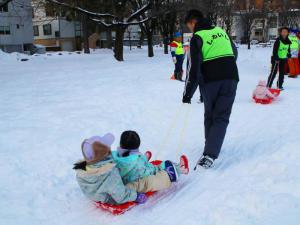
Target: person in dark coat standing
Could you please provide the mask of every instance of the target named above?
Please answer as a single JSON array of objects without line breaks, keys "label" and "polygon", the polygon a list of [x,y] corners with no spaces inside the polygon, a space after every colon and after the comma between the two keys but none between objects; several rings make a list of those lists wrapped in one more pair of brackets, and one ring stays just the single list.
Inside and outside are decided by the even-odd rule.
[{"label": "person in dark coat standing", "polygon": [[284,91],[283,87],[285,71],[285,66],[287,62],[287,59],[291,57],[290,51],[290,45],[292,44],[288,36],[289,36],[289,29],[286,27],[284,27],[279,30],[280,34],[280,35],[276,40],[273,47],[273,54],[271,58],[272,67],[271,72],[268,79],[268,87],[272,87],[273,82],[276,76],[278,69],[279,71],[279,77],[277,83],[277,88]]},{"label": "person in dark coat standing", "polygon": [[233,104],[235,99],[237,86],[239,79],[238,70],[236,62],[237,56],[237,50],[234,44],[224,30],[211,24],[209,20],[203,16],[201,12],[197,10],[190,10],[187,14],[185,21],[188,28],[194,33],[190,43],[190,62],[187,71],[187,77],[182,102],[190,104],[193,96],[198,86],[200,87],[204,102],[205,113],[204,114],[205,140],[205,145],[202,157],[199,159],[195,168],[199,165],[205,168],[210,168],[218,157],[224,140]]}]

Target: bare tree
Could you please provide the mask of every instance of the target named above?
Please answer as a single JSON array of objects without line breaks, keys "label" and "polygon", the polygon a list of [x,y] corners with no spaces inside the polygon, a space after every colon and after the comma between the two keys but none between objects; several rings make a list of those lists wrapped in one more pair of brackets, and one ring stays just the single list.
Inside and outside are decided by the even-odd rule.
[{"label": "bare tree", "polygon": [[[246,7],[239,9],[238,14],[240,17],[242,21],[244,29],[244,36],[248,45],[248,49],[252,48],[251,47],[250,40],[253,29],[255,26],[255,20],[261,18],[262,16],[262,14],[260,10],[255,7],[255,0],[244,0],[244,6]],[[240,0],[239,3],[237,4],[240,4]]]},{"label": "bare tree", "polygon": [[272,4],[272,0],[264,0],[262,3],[261,13],[262,21],[263,40],[263,42],[266,42],[268,38],[269,21],[270,15],[273,11]]},{"label": "bare tree", "polygon": [[163,37],[164,51],[165,54],[168,54],[168,46],[170,41],[173,37],[173,35],[177,25],[180,24],[180,15],[181,13],[184,9],[184,2],[180,0],[165,0],[167,1],[163,1],[159,4],[156,4],[155,13],[156,18],[157,16],[157,22],[158,28],[161,33]]},{"label": "bare tree", "polygon": [[123,44],[124,34],[127,27],[131,25],[138,25],[146,22],[151,19],[151,16],[145,18],[139,21],[140,16],[142,15],[151,8],[151,1],[147,2],[139,8],[134,11],[132,7],[129,0],[113,0],[113,9],[108,13],[102,13],[93,11],[79,6],[76,2],[72,1],[72,4],[66,1],[50,0],[45,1],[68,8],[73,10],[81,14],[85,15],[91,20],[106,28],[116,30],[116,36],[115,41],[114,54],[115,58],[119,61],[123,61]]},{"label": "bare tree", "polygon": [[300,3],[299,0],[298,1],[286,0],[280,0],[281,6],[279,11],[280,25],[282,26],[295,27],[299,28],[300,7]]},{"label": "bare tree", "polygon": [[225,28],[226,31],[229,36],[231,35],[233,20],[236,5],[236,1],[238,0],[219,0],[218,7],[217,5],[219,14],[218,17],[222,24],[222,27]]},{"label": "bare tree", "polygon": [[[142,34],[141,35],[142,39],[144,38],[143,35],[145,34],[147,38],[148,52],[148,57],[152,57],[154,56],[153,45],[153,33],[155,29],[156,25],[156,19],[155,17],[151,17],[147,22],[141,23],[139,25],[141,29]],[[143,4],[144,0],[131,0],[133,7],[134,10],[138,10]],[[141,21],[146,19],[147,18],[147,14],[153,14],[153,13],[148,11],[152,10],[151,11],[155,9],[151,8],[150,10],[145,12],[146,13],[141,14],[139,19],[141,20]]]}]

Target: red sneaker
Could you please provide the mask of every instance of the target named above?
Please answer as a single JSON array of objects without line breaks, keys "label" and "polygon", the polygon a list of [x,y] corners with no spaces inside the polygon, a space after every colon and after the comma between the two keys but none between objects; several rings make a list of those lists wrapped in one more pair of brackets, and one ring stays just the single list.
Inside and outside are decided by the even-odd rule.
[{"label": "red sneaker", "polygon": [[145,155],[148,160],[149,162],[152,157],[152,152],[151,151],[147,151],[146,150]]},{"label": "red sneaker", "polygon": [[184,155],[183,154],[180,158],[180,169],[182,174],[188,174],[189,172],[189,166],[187,157]]}]

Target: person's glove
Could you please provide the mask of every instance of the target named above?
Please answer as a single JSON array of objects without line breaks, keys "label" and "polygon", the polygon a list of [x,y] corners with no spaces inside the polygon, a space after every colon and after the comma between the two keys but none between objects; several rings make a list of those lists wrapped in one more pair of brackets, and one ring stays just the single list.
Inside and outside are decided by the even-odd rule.
[{"label": "person's glove", "polygon": [[271,58],[271,62],[272,64],[277,63],[279,62],[279,58],[277,57],[272,56]]},{"label": "person's glove", "polygon": [[272,56],[271,61],[272,64],[278,64],[280,62],[279,59],[279,58]]},{"label": "person's glove", "polygon": [[186,96],[183,96],[182,102],[185,104],[191,104],[191,98]]},{"label": "person's glove", "polygon": [[176,57],[172,57],[173,63],[176,64],[177,62],[177,61]]},{"label": "person's glove", "polygon": [[135,202],[138,204],[144,204],[147,200],[148,198],[146,194],[144,193],[137,193],[137,197]]},{"label": "person's glove", "polygon": [[203,97],[204,96],[200,95],[200,102],[203,103],[204,101]]}]

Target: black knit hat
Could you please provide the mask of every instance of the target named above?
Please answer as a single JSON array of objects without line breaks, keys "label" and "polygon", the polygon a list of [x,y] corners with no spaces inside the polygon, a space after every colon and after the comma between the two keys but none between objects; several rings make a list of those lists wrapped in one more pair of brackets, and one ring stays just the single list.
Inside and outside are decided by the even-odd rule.
[{"label": "black knit hat", "polygon": [[192,9],[190,10],[186,13],[185,20],[184,19],[185,24],[195,19],[196,20],[199,22],[199,20],[203,19],[204,17],[202,12],[196,9]]},{"label": "black knit hat", "polygon": [[124,131],[121,136],[120,141],[120,147],[124,149],[130,150],[137,149],[140,147],[140,138],[136,131]]},{"label": "black knit hat", "polygon": [[283,27],[279,28],[279,30],[280,34],[283,30],[287,30],[289,33],[290,29],[287,27]]}]

